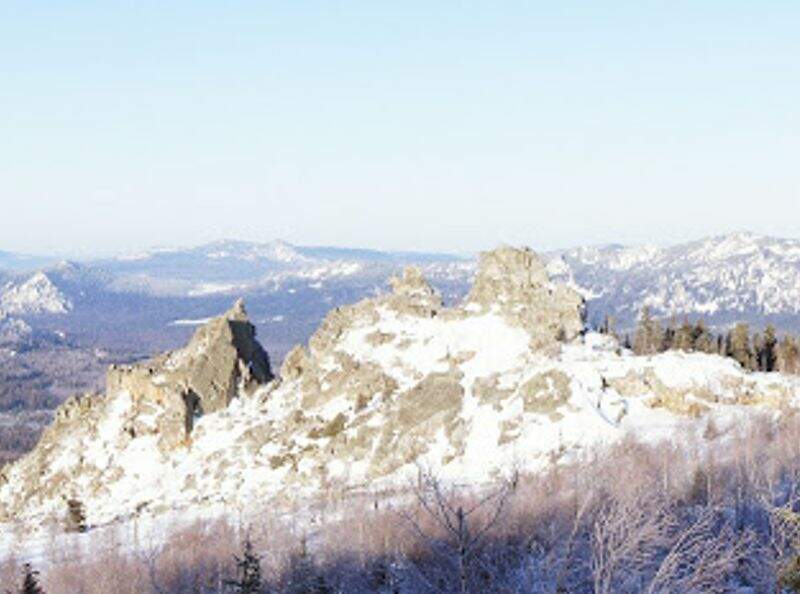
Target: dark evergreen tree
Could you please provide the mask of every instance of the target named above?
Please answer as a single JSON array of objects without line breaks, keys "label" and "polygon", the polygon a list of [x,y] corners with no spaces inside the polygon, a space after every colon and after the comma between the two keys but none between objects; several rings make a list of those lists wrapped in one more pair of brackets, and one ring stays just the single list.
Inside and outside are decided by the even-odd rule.
[{"label": "dark evergreen tree", "polygon": [[307,547],[306,539],[302,537],[300,552],[291,558],[288,574],[288,581],[285,591],[289,594],[333,594],[334,590],[328,584],[323,574],[319,571],[309,553]]},{"label": "dark evergreen tree", "polygon": [[694,340],[693,336],[694,330],[688,319],[683,319],[685,320],[675,333],[673,344],[673,348],[688,352],[694,350]]},{"label": "dark evergreen tree", "polygon": [[633,350],[638,355],[651,355],[662,351],[664,347],[664,334],[659,321],[651,317],[649,307],[646,306],[643,310],[634,338]]},{"label": "dark evergreen tree", "polygon": [[778,342],[776,328],[770,324],[765,329],[761,355],[762,371],[771,372],[776,370],[777,362],[777,356]]},{"label": "dark evergreen tree", "polygon": [[606,315],[600,328],[600,333],[616,337],[616,321],[612,316]]},{"label": "dark evergreen tree", "polygon": [[708,330],[703,320],[699,319],[695,324],[692,331],[692,335],[693,347],[695,351],[712,354],[711,353],[717,352],[717,339],[714,338]]},{"label": "dark evergreen tree", "polygon": [[623,343],[623,347],[628,350],[632,350],[633,346],[631,340],[630,335],[626,333],[624,337]]},{"label": "dark evergreen tree", "polygon": [[675,316],[673,315],[670,320],[669,325],[664,329],[663,348],[664,351],[676,348],[677,322]]},{"label": "dark evergreen tree", "polygon": [[38,579],[39,572],[34,570],[30,564],[24,564],[24,575],[22,588],[19,594],[44,594],[44,591],[39,584]]},{"label": "dark evergreen tree", "polygon": [[235,556],[237,576],[234,580],[230,580],[225,583],[232,587],[234,592],[238,594],[257,594],[261,592],[262,584],[260,557],[254,553],[252,542],[248,534],[245,540],[241,557]]},{"label": "dark evergreen tree", "polygon": [[728,352],[729,356],[739,362],[744,369],[752,370],[755,368],[754,361],[754,356],[750,340],[749,327],[746,323],[737,323],[729,337],[729,347]]},{"label": "dark evergreen tree", "polygon": [[752,356],[751,369],[758,371],[764,371],[763,363],[764,349],[764,341],[760,333],[756,333],[752,339]]},{"label": "dark evergreen tree", "polygon": [[777,350],[777,359],[776,363],[778,371],[789,374],[796,374],[800,373],[800,346],[796,338],[789,336],[785,336],[781,342]]}]

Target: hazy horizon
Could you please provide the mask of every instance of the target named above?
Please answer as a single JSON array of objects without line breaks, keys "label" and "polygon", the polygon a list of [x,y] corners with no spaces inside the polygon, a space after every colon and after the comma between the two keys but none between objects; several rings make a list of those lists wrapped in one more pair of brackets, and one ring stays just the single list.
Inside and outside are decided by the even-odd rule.
[{"label": "hazy horizon", "polygon": [[221,4],[144,2],[125,7],[101,3],[39,6],[13,2],[0,8],[0,59],[6,81],[0,100],[0,249],[31,254],[119,253],[155,245],[195,245],[226,237],[263,241],[278,237],[302,245],[360,246],[374,249],[472,252],[506,243],[548,250],[587,244],[667,244],[744,229],[771,236],[800,237],[800,168],[800,87],[795,59],[800,53],[800,6],[782,2],[622,3],[614,7],[581,3],[477,3],[456,7],[414,1],[391,6],[357,2],[268,5],[241,1]]},{"label": "hazy horizon", "polygon": [[[459,256],[470,256],[486,250],[460,250],[454,249],[432,250],[415,249],[414,247],[405,248],[387,249],[357,244],[319,244],[303,242],[291,242],[281,238],[258,240],[250,240],[232,237],[225,237],[201,242],[181,244],[157,244],[124,248],[118,250],[76,251],[71,252],[64,250],[48,252],[26,252],[8,249],[0,245],[0,253],[7,253],[19,256],[41,259],[49,258],[82,261],[88,261],[98,259],[135,257],[150,252],[151,253],[189,250],[215,243],[232,242],[242,242],[256,244],[268,244],[276,242],[282,242],[294,247],[319,249],[323,248],[365,250],[394,252],[425,253]],[[529,247],[540,252],[551,252],[583,247],[605,247],[613,245],[629,248],[653,246],[663,248],[709,239],[725,237],[740,234],[747,234],[779,240],[800,241],[800,237],[782,236],[759,233],[745,229],[688,238],[684,240],[674,241],[625,243],[616,241],[599,243],[577,243],[555,248],[543,248],[532,243],[516,243],[500,242],[484,249],[491,249],[504,245],[516,247]]]}]

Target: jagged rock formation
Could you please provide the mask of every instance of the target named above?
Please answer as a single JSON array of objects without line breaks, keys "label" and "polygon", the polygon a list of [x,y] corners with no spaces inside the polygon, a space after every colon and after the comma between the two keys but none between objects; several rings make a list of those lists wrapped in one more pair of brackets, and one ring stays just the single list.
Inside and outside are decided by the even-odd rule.
[{"label": "jagged rock formation", "polygon": [[505,247],[481,255],[474,285],[467,298],[467,303],[477,306],[480,311],[487,311],[493,307],[499,307],[504,316],[525,328],[531,334],[534,347],[542,347],[557,341],[573,340],[584,328],[584,300],[578,293],[564,285],[551,285],[544,263],[529,249],[517,249]]},{"label": "jagged rock formation", "polygon": [[255,327],[248,321],[243,301],[239,299],[230,311],[200,328],[185,348],[133,366],[112,366],[107,373],[107,390],[109,394],[129,393],[135,409],[129,430],[133,437],[144,429],[137,420],[153,412],[155,406],[164,408],[157,421],[160,449],[167,450],[180,445],[191,433],[195,419],[202,415],[225,409],[239,393],[250,393],[256,387],[273,379],[268,355],[255,339]]},{"label": "jagged rock formation", "polygon": [[[97,438],[103,431],[104,423],[113,422],[116,430],[107,436],[112,447],[122,450],[138,439],[147,438],[154,442],[159,453],[166,454],[189,443],[195,420],[202,416],[227,408],[232,400],[240,395],[246,395],[273,379],[269,358],[255,338],[255,329],[248,319],[241,299],[229,311],[200,328],[185,348],[132,366],[110,366],[107,375],[107,395],[91,394],[73,396],[57,409],[53,423],[45,432],[36,449],[15,467],[0,473],[0,487],[9,481],[9,472],[20,470],[30,483],[22,485],[30,488],[35,497],[76,500],[87,485],[95,492],[102,491],[108,476],[107,461],[94,460],[91,451],[81,451],[73,468],[53,470],[63,446],[74,436]],[[61,489],[71,481],[77,482],[69,488]],[[27,497],[32,494],[23,489],[20,493]],[[0,504],[0,520],[5,507]],[[114,473],[125,472],[121,466]]]},{"label": "jagged rock formation", "polygon": [[504,248],[483,256],[474,289],[463,304],[449,309],[415,269],[392,282],[391,293],[331,311],[306,348],[297,346],[284,361],[279,379],[271,382],[267,357],[257,345],[241,304],[200,330],[185,349],[131,368],[110,371],[108,395],[73,399],[65,405],[33,453],[0,473],[0,521],[38,525],[48,521],[63,522],[69,500],[81,500],[90,526],[141,513],[219,504],[243,509],[275,506],[323,491],[389,487],[406,482],[422,463],[448,479],[483,481],[514,466],[533,470],[634,432],[644,439],[668,438],[676,429],[701,432],[712,419],[720,434],[755,408],[773,411],[796,409],[800,378],[745,373],[731,360],[700,354],[668,353],[652,357],[633,357],[608,337],[581,334],[582,301],[571,290],[552,285],[533,252]]}]

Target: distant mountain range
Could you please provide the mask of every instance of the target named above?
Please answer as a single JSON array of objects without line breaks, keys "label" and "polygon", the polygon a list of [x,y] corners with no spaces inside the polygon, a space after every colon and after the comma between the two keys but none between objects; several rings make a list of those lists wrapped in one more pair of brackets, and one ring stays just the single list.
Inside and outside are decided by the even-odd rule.
[{"label": "distant mountain range", "polygon": [[748,233],[737,233],[663,248],[610,246],[579,248],[549,255],[549,272],[555,279],[576,286],[587,298],[592,323],[599,323],[606,314],[614,316],[621,327],[631,327],[644,307],[648,306],[654,316],[663,318],[688,316],[693,319],[701,317],[712,325],[723,326],[739,321],[746,321],[758,326],[771,322],[787,329],[800,329],[800,241],[766,237]]},{"label": "distant mountain range", "polygon": [[[239,296],[246,297],[251,311],[272,352],[283,354],[296,342],[304,342],[327,310],[386,290],[386,280],[407,265],[418,266],[449,303],[462,298],[476,271],[473,256],[433,253],[397,252],[329,247],[302,247],[279,241],[261,243],[226,240],[184,249],[157,249],[118,257],[80,262],[62,262],[41,268],[35,266],[48,258],[31,258],[0,251],[0,294],[0,313],[7,317],[19,317],[35,328],[64,332],[103,347],[110,336],[118,343],[132,342],[142,349],[163,348],[184,341],[189,331],[187,320],[208,318]],[[578,248],[543,254],[551,277],[574,287],[587,298],[588,323],[597,327],[607,315],[614,318],[620,330],[631,328],[645,305],[659,318],[703,317],[712,326],[724,327],[741,319],[759,327],[771,322],[786,330],[800,330],[800,241],[738,233],[667,247],[627,247],[616,245]],[[33,267],[23,273],[23,262]]]}]

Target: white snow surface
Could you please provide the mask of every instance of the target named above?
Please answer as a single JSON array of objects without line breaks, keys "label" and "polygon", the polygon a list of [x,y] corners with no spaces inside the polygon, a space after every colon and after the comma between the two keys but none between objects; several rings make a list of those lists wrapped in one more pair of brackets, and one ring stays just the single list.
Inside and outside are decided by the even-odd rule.
[{"label": "white snow surface", "polygon": [[[320,367],[335,370],[342,354],[361,364],[375,364],[397,382],[398,400],[428,375],[457,370],[464,393],[456,415],[463,432],[463,446],[452,442],[443,424],[417,458],[385,475],[373,472],[378,443],[358,454],[327,454],[334,437],[312,436],[305,428],[285,439],[297,410],[323,425],[343,414],[350,422],[343,427],[344,444],[358,437],[358,420],[378,431],[384,430],[393,405],[376,396],[359,408],[346,392],[313,404],[302,403],[301,380],[278,382],[235,400],[227,409],[200,417],[186,446],[162,454],[154,434],[127,439],[122,424],[132,405],[130,393],[108,393],[101,422],[91,431],[66,434],[47,472],[74,476],[63,488],[83,500],[90,525],[98,526],[143,515],[160,515],[186,509],[258,510],[269,500],[284,501],[309,497],[332,485],[348,490],[378,489],[407,484],[421,463],[449,481],[481,483],[514,469],[537,471],[556,460],[569,461],[598,445],[610,444],[632,433],[644,441],[657,442],[683,431],[703,432],[711,418],[721,429],[751,414],[756,406],[735,403],[729,385],[745,381],[754,393],[784,388],[787,407],[796,407],[800,380],[775,374],[748,374],[730,360],[708,355],[672,352],[650,357],[637,357],[619,350],[615,340],[594,333],[547,353],[530,350],[527,331],[510,324],[496,312],[445,320],[404,315],[380,306],[379,319],[357,322],[340,336],[332,352],[319,361]],[[649,373],[669,387],[710,391],[716,396],[705,415],[695,418],[652,406],[654,392],[623,396],[608,386],[615,379]],[[527,410],[523,385],[538,377],[552,388],[558,377],[566,377],[568,396],[551,410]],[[16,521],[33,528],[64,514],[62,494],[32,498]],[[8,469],[8,482],[0,486],[0,504],[21,494],[24,462]],[[475,391],[477,383],[495,377],[497,391],[508,390],[507,395],[493,403],[482,400]],[[276,458],[310,447],[315,455],[301,456],[296,466],[275,463]],[[378,332],[390,339],[375,347],[368,338]],[[77,466],[92,470],[73,474]],[[145,426],[151,420],[138,418]]]}]

